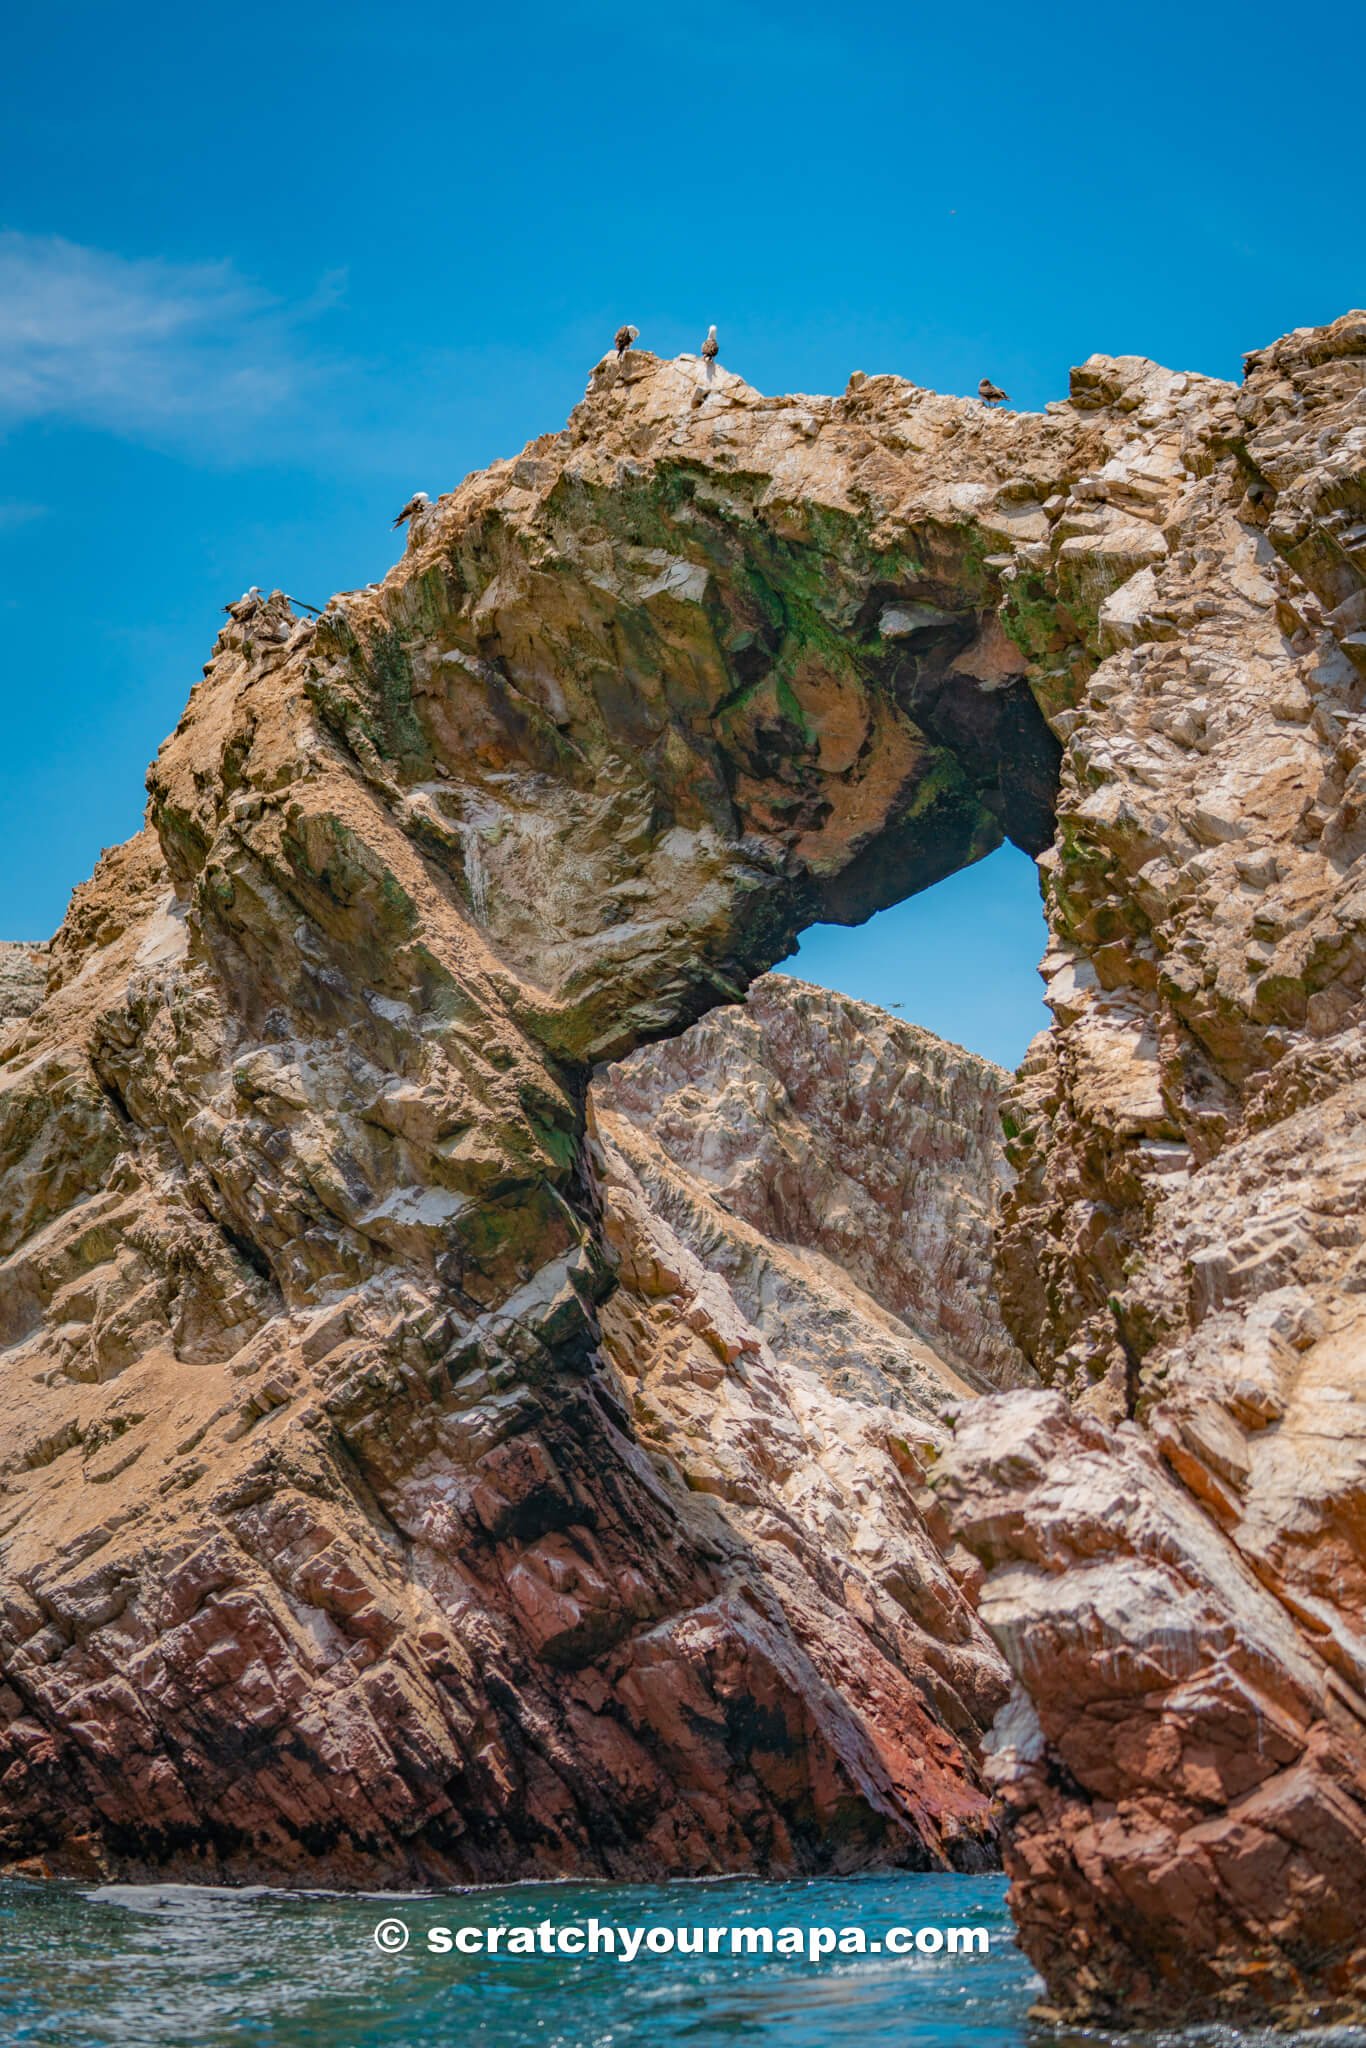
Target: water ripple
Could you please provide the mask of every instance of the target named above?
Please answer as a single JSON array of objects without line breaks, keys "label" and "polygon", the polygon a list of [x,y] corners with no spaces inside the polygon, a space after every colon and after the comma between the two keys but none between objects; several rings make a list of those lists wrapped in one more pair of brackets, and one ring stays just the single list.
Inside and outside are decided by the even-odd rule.
[{"label": "water ripple", "polygon": [[[18,2048],[550,2048],[968,2048],[1092,2048],[1113,2038],[1091,2029],[1054,2034],[1027,2019],[1040,1985],[1013,1942],[999,1877],[904,1876],[775,1883],[739,1879],[670,1886],[534,1885],[440,1893],[362,1895],[163,1885],[84,1887],[73,1883],[0,1882],[0,2018],[4,2040]],[[861,1925],[872,1939],[893,1925],[982,1924],[991,1931],[990,1955],[828,1958],[643,1956],[631,1967],[608,1957],[431,1955],[423,1942],[428,1926],[583,1922],[593,1915],[613,1925]],[[1217,2028],[1145,2036],[1149,2048],[1285,2048],[1286,2037]],[[390,1916],[407,1922],[413,1942],[401,1955],[383,1955],[372,1940],[376,1922]],[[1366,2048],[1366,2032],[1339,2030],[1299,2036],[1319,2048]]]}]

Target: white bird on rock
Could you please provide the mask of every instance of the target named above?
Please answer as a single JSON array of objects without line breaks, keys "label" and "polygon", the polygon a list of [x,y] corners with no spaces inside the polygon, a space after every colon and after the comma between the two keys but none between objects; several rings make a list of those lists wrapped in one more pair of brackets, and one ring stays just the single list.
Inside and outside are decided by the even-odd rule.
[{"label": "white bird on rock", "polygon": [[704,361],[710,363],[715,360],[719,353],[719,344],[717,340],[717,331],[716,324],[709,325],[707,336],[701,348],[701,355]]},{"label": "white bird on rock", "polygon": [[407,502],[394,519],[392,523],[394,529],[409,521],[417,519],[430,508],[431,501],[425,491],[417,491]]},{"label": "white bird on rock", "polygon": [[225,613],[239,622],[251,616],[261,608],[262,602],[261,592],[259,586],[252,586],[238,599],[222,607]]}]

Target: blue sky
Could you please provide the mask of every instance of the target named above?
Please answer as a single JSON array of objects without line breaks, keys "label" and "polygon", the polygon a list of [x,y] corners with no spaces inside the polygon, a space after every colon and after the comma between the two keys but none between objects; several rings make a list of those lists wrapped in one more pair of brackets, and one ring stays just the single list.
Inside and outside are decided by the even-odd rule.
[{"label": "blue sky", "polygon": [[984,860],[856,927],[816,926],[802,935],[797,951],[778,970],[898,1011],[901,1016],[1011,1068],[1017,1066],[1031,1037],[1050,1022],[1037,969],[1047,940],[1034,861],[1008,843]]},{"label": "blue sky", "polygon": [[[43,936],[99,851],[137,827],[144,769],[205,660],[224,600],[254,581],[314,600],[381,574],[393,555],[388,519],[415,487],[435,492],[563,419],[619,320],[664,354],[692,347],[716,320],[727,364],[764,389],[838,390],[856,367],[966,392],[986,370],[1029,407],[1065,392],[1068,366],[1098,348],[1236,376],[1241,353],[1290,326],[1333,318],[1363,293],[1357,210],[1361,10],[1329,6],[1298,39],[1283,10],[1262,3],[1063,9],[889,4],[819,8],[746,0],[675,8],[610,5],[237,5],[231,10],[20,2],[8,18],[0,115],[0,671],[7,743],[0,755],[0,935]],[[1037,986],[1000,980],[1020,1048],[1034,1027]],[[916,948],[945,949],[962,912],[923,904]]]}]

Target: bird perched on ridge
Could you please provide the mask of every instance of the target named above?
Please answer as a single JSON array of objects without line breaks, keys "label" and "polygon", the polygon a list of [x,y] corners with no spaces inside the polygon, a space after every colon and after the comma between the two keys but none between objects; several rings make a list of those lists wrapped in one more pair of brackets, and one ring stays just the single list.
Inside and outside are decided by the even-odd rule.
[{"label": "bird perched on ridge", "polygon": [[1009,402],[1008,394],[985,376],[979,382],[978,390],[979,396],[984,405],[991,407]]},{"label": "bird perched on ridge", "polygon": [[262,607],[262,598],[259,586],[252,586],[238,599],[224,606],[224,612],[238,622],[254,615]]},{"label": "bird perched on ridge", "polygon": [[716,324],[709,325],[707,336],[701,348],[701,355],[704,360],[709,363],[715,360],[719,353],[719,344],[717,340],[717,331]]},{"label": "bird perched on ridge", "polygon": [[429,509],[431,501],[425,492],[417,491],[407,502],[394,519],[392,524],[394,530],[405,522],[416,518]]},{"label": "bird perched on ridge", "polygon": [[628,351],[639,335],[639,329],[633,325],[623,325],[617,331],[615,337],[615,346],[618,360]]}]

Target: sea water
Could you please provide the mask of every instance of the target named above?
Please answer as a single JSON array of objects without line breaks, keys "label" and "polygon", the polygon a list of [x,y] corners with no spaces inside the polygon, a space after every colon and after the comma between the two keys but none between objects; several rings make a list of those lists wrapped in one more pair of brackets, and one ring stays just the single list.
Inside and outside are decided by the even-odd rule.
[{"label": "sea water", "polygon": [[[1110,2038],[1089,2030],[1053,2034],[1027,2018],[1041,1985],[1013,1941],[1002,1878],[906,1875],[785,1882],[734,1879],[662,1886],[553,1884],[376,1896],[159,1885],[111,1886],[13,1881],[0,1884],[0,2042],[41,2048],[685,2048],[1053,2048]],[[433,1927],[583,1926],[592,1918],[612,1927],[861,1927],[870,1947],[866,1955],[700,1955],[496,1956],[432,1953],[426,1936]],[[890,1928],[985,1927],[987,1953],[891,1955],[871,1950]],[[1251,2044],[1260,2037],[1222,2028],[1147,2040]],[[398,1921],[407,1939],[399,1954],[376,1946],[376,1927]],[[1302,2039],[1362,2046],[1366,2034],[1340,2030]]]}]

